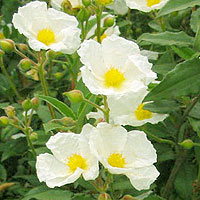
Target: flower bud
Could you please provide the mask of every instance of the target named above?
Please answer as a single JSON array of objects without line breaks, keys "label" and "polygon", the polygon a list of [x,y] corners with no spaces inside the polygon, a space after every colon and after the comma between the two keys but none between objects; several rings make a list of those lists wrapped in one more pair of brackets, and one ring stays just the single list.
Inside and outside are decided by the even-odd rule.
[{"label": "flower bud", "polygon": [[1,116],[0,119],[0,127],[4,127],[8,125],[9,124],[9,120],[8,117],[5,116]]},{"label": "flower bud", "polygon": [[82,0],[82,4],[87,7],[88,6],[91,4],[91,0]]},{"label": "flower bud", "polygon": [[30,140],[33,141],[37,140],[38,138],[38,134],[36,132],[32,132],[30,135]]},{"label": "flower bud", "polygon": [[179,145],[187,149],[191,149],[194,145],[193,141],[189,139],[184,140],[183,142],[179,143]]},{"label": "flower bud", "polygon": [[31,61],[29,59],[25,58],[26,59],[22,59],[19,63],[18,65],[22,70],[26,70],[25,71],[30,69],[31,67]]},{"label": "flower bud", "polygon": [[61,72],[57,72],[52,75],[58,80],[62,78],[63,74]]},{"label": "flower bud", "polygon": [[68,117],[64,117],[59,121],[65,126],[72,126],[76,123],[75,122],[72,118]]},{"label": "flower bud", "polygon": [[83,101],[84,99],[83,93],[81,91],[77,90],[73,90],[71,91],[62,93],[64,94],[62,95],[67,96],[70,101],[70,102],[74,103],[78,103]]},{"label": "flower bud", "polygon": [[15,115],[15,108],[13,106],[9,106],[5,108],[4,109],[4,110],[6,114],[9,118],[13,118]]},{"label": "flower bud", "polygon": [[32,105],[30,99],[27,99],[23,101],[22,104],[22,108],[26,111],[30,110],[32,107]]},{"label": "flower bud", "polygon": [[82,22],[86,21],[89,17],[90,15],[88,11],[83,7],[82,10],[81,8],[77,15],[77,19],[81,22]]},{"label": "flower bud", "polygon": [[104,22],[103,26],[106,27],[112,27],[114,24],[114,18],[112,17],[107,17],[104,21]]},{"label": "flower bud", "polygon": [[106,193],[103,193],[98,196],[98,200],[111,200],[111,199],[110,195]]},{"label": "flower bud", "polygon": [[8,53],[12,52],[15,48],[15,45],[13,41],[9,39],[4,39],[0,40],[0,47],[4,52]]},{"label": "flower bud", "polygon": [[124,200],[138,200],[136,198],[131,196],[132,195],[126,195],[121,199]]},{"label": "flower bud", "polygon": [[23,52],[26,52],[28,49],[27,45],[22,43],[18,44],[17,45],[18,49]]},{"label": "flower bud", "polygon": [[31,104],[33,109],[36,110],[38,109],[39,105],[39,99],[36,97],[35,97],[31,99]]}]

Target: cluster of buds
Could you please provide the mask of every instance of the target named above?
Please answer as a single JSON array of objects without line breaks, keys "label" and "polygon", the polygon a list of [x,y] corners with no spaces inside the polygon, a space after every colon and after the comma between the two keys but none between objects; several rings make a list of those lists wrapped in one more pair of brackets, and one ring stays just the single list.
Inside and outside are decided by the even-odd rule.
[{"label": "cluster of buds", "polygon": [[30,100],[29,98],[23,101],[22,104],[22,108],[25,110],[23,111],[27,111],[31,109],[36,110],[37,110],[39,105],[39,101],[37,97],[35,97]]}]

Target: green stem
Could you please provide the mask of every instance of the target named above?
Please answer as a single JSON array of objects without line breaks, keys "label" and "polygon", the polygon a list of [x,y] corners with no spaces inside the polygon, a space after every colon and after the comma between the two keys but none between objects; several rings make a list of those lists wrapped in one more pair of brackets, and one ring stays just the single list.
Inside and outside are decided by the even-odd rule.
[{"label": "green stem", "polygon": [[[45,96],[49,96],[49,94],[46,81],[44,74],[44,67],[46,63],[45,60],[43,63],[38,66],[38,71],[41,83],[41,84],[43,91],[43,92]],[[53,109],[51,105],[47,103],[48,109],[49,107],[50,114],[53,120],[54,118],[55,120],[55,117]]]},{"label": "green stem", "polygon": [[97,28],[96,30],[97,40],[100,44],[101,42],[101,20],[102,8],[99,6],[96,10],[96,14]]},{"label": "green stem", "polygon": [[13,82],[12,81],[12,80],[7,71],[3,63],[3,59],[1,56],[0,61],[0,66],[3,73],[6,77],[7,78],[10,85],[13,91],[16,95],[19,100],[22,99],[22,98],[18,92]]},{"label": "green stem", "polygon": [[83,100],[84,102],[89,104],[98,109],[104,113],[106,111],[98,105],[92,102],[87,99],[84,98]]},{"label": "green stem", "polygon": [[31,140],[30,139],[30,132],[28,131],[30,131],[28,127],[25,127],[24,132],[25,133],[28,145],[29,146],[31,150],[33,155],[34,155],[35,158],[37,155]]},{"label": "green stem", "polygon": [[150,137],[156,141],[156,142],[160,143],[164,143],[169,144],[173,146],[176,146],[176,142],[175,144],[173,141],[165,139],[162,139],[150,133],[149,133],[146,131],[145,133]]},{"label": "green stem", "polygon": [[176,160],[169,177],[165,187],[161,195],[163,197],[167,199],[169,198],[170,194],[171,193],[172,193],[173,184],[176,177],[177,173],[181,167],[185,160],[187,155],[187,151],[185,150],[180,150],[179,154],[178,155]]},{"label": "green stem", "polygon": [[104,106],[104,118],[107,123],[109,123],[109,110],[107,101],[107,97],[105,96],[103,96]]}]

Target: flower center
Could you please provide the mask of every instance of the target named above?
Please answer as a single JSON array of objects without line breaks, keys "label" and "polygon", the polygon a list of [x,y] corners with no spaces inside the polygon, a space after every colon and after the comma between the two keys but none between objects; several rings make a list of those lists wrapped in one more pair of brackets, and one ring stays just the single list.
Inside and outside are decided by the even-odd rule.
[{"label": "flower center", "polygon": [[104,75],[104,83],[106,87],[109,87],[120,88],[122,83],[125,79],[122,73],[118,71],[119,70],[111,67]]},{"label": "flower center", "polygon": [[124,168],[125,163],[126,165],[125,160],[122,156],[123,155],[118,153],[114,153],[110,155],[107,159],[108,164],[112,166],[113,167]]},{"label": "flower center", "polygon": [[100,5],[107,5],[111,3],[113,1],[111,0],[96,0],[96,3]]},{"label": "flower center", "polygon": [[153,6],[154,5],[160,3],[161,0],[145,0],[147,1],[146,5],[149,7]]},{"label": "flower center", "polygon": [[85,170],[86,170],[87,166],[86,161],[82,156],[76,154],[72,154],[68,159],[68,161],[66,165],[69,167],[70,171],[74,172],[77,168],[79,168]]},{"label": "flower center", "polygon": [[103,42],[101,41],[107,37],[107,36],[108,35],[104,34],[100,36],[100,41]]},{"label": "flower center", "polygon": [[150,111],[146,110],[143,109],[144,104],[142,104],[144,103],[140,104],[134,112],[135,115],[137,120],[141,120],[148,119],[152,117],[152,113]]},{"label": "flower center", "polygon": [[55,36],[53,32],[49,29],[45,29],[47,28],[39,30],[38,34],[37,35],[37,40],[43,43],[47,46],[48,46],[53,43],[55,43]]}]

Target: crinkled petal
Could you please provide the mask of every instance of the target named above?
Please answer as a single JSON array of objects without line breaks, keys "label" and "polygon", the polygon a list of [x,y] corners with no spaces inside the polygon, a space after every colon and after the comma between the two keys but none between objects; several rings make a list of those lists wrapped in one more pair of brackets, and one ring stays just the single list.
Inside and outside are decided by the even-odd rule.
[{"label": "crinkled petal", "polygon": [[138,190],[142,190],[149,189],[151,184],[156,180],[159,175],[159,173],[155,166],[153,165],[142,168],[134,169],[135,170],[131,173],[127,173],[126,176],[130,179],[132,186]]},{"label": "crinkled petal", "polygon": [[157,156],[156,151],[151,143],[147,138],[145,133],[141,131],[134,130],[129,132],[128,133],[127,140],[123,150],[123,153],[125,156],[127,164],[126,166],[128,167],[132,167],[137,168],[143,167],[151,165],[157,161]]}]

